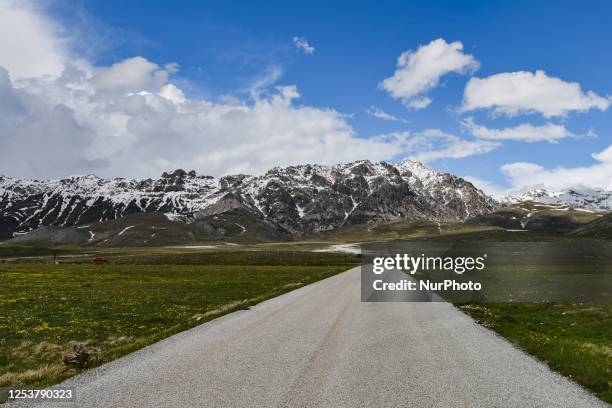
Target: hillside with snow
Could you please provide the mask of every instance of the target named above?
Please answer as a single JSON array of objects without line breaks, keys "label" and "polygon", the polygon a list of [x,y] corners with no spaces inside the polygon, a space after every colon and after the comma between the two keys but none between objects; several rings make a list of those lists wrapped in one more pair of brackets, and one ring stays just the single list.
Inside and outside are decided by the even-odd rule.
[{"label": "hillside with snow", "polygon": [[531,201],[549,205],[560,206],[571,208],[583,209],[593,211],[607,211],[612,209],[612,191],[582,187],[569,189],[557,191],[549,191],[545,189],[534,189],[519,193],[514,193],[504,198],[503,202],[513,204],[517,204],[522,202]]}]

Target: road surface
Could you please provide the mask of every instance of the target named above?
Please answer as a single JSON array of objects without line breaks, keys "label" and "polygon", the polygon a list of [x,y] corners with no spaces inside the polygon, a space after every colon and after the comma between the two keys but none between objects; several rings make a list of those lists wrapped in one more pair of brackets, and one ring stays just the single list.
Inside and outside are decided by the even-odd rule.
[{"label": "road surface", "polygon": [[77,398],[73,403],[54,403],[59,407],[417,407],[605,407],[609,406],[565,378],[549,370],[545,365],[526,355],[446,303],[361,303],[360,298],[360,274],[357,268],[260,304],[248,310],[237,312],[199,326],[69,380],[57,386],[74,388]]}]

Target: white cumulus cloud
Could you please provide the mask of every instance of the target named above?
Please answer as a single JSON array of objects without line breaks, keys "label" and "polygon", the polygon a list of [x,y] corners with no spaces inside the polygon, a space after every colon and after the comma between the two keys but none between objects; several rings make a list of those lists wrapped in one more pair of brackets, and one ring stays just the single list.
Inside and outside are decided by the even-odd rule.
[{"label": "white cumulus cloud", "polygon": [[[167,82],[169,74],[168,71],[149,61],[144,58],[139,56],[123,60],[108,67],[97,68],[90,82],[94,87],[96,91],[125,93],[152,90],[157,90]],[[170,64],[174,67],[176,64]]]},{"label": "white cumulus cloud", "polygon": [[567,82],[555,77],[548,76],[544,71],[539,70],[534,73],[523,71],[496,74],[485,78],[471,78],[465,87],[463,105],[460,110],[464,112],[479,109],[490,109],[494,112],[510,116],[528,113],[538,113],[548,118],[565,116],[569,112],[574,111],[583,112],[592,109],[607,110],[610,104],[610,99],[599,96],[592,91],[584,92],[579,84],[574,82]]},{"label": "white cumulus cloud", "polygon": [[549,122],[543,125],[538,126],[527,123],[520,124],[516,126],[497,129],[495,128],[489,128],[483,125],[476,124],[472,118],[466,118],[461,123],[462,127],[471,134],[477,138],[493,140],[509,140],[531,142],[535,142],[546,141],[550,143],[556,143],[561,139],[576,136],[562,125],[554,124]]},{"label": "white cumulus cloud", "polygon": [[422,45],[416,50],[411,50],[404,52],[399,56],[395,73],[390,77],[383,80],[380,84],[380,88],[386,91],[395,99],[400,99],[407,107],[418,109],[427,107],[433,100],[424,94],[438,85],[441,77],[450,73],[465,74],[476,71],[479,67],[478,61],[471,55],[463,53],[463,44],[459,41],[448,43],[442,38],[433,41],[426,45]]}]

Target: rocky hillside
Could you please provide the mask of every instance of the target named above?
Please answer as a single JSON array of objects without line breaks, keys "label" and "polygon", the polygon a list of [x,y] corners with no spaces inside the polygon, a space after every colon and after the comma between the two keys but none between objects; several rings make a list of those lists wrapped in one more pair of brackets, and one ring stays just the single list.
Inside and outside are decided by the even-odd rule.
[{"label": "rocky hillside", "polygon": [[[215,178],[181,170],[162,174],[161,178],[139,180],[122,178],[102,179],[92,175],[71,177],[58,180],[22,180],[0,176],[0,239],[8,239],[43,227],[47,230],[57,228],[108,222],[138,213],[162,213],[168,221],[205,224],[208,231],[221,214],[232,214],[244,221],[231,223],[235,234],[245,233],[245,223],[262,226],[269,234],[282,238],[296,237],[345,225],[390,222],[405,219],[418,219],[440,221],[459,221],[492,211],[498,206],[497,202],[463,179],[450,174],[434,171],[415,161],[406,161],[395,164],[382,162],[360,161],[336,166],[304,165],[272,169],[262,176],[234,175]],[[221,235],[227,232],[229,226],[223,225]]]}]

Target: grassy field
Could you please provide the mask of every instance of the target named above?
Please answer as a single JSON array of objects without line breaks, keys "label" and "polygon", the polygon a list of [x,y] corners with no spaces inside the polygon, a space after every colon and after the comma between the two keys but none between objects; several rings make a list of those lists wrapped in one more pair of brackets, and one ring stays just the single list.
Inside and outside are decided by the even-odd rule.
[{"label": "grassy field", "polygon": [[382,224],[373,226],[361,225],[354,225],[344,226],[334,229],[317,233],[307,238],[306,242],[320,241],[329,243],[334,242],[342,243],[351,242],[379,241],[405,239],[421,239],[422,237],[443,235],[448,236],[452,236],[469,232],[479,232],[492,230],[497,228],[468,225],[461,223],[440,223],[425,221],[401,221],[388,224]]},{"label": "grassy field", "polygon": [[482,304],[465,305],[460,308],[480,323],[499,333],[520,348],[546,362],[552,369],[561,373],[588,388],[603,400],[612,403],[612,303],[488,303]]},{"label": "grassy field", "polygon": [[112,263],[104,265],[65,263],[55,265],[48,263],[0,263],[0,387],[20,385],[42,386],[52,384],[75,374],[79,370],[62,366],[62,356],[76,344],[83,344],[97,355],[96,366],[168,336],[229,312],[245,308],[264,300],[343,271],[359,262],[356,257],[336,254],[284,253],[273,256],[264,252],[257,254],[236,251],[227,253],[189,254],[166,254],[151,258],[150,264],[142,264],[147,257],[140,255],[119,259],[111,258]]}]

